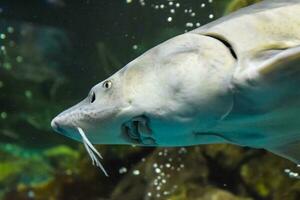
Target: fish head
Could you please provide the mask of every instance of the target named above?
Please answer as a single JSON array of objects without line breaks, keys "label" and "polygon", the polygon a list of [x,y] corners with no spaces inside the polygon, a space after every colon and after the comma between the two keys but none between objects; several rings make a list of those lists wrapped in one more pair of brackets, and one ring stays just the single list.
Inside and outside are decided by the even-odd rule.
[{"label": "fish head", "polygon": [[119,114],[130,105],[125,100],[122,93],[122,75],[125,70],[121,70],[112,76],[92,87],[87,96],[80,102],[59,114],[52,120],[51,125],[55,131],[73,139],[80,141],[83,140],[78,132],[78,128],[81,128],[86,133],[88,138],[94,143],[116,144],[114,143],[122,144],[121,139],[115,138],[119,135],[115,133],[120,132],[120,124],[122,124],[124,120]]},{"label": "fish head", "polygon": [[60,114],[52,120],[52,126],[56,131],[74,139],[81,140],[76,128],[80,127],[84,130],[91,142],[99,144],[135,144],[149,146],[164,146],[185,145],[190,143],[184,140],[184,134],[195,129],[206,128],[226,114],[232,103],[231,97],[228,93],[230,79],[233,69],[234,61],[228,49],[220,42],[212,38],[191,33],[187,33],[173,38],[151,49],[128,64],[123,68],[107,79],[94,86],[83,101]]}]

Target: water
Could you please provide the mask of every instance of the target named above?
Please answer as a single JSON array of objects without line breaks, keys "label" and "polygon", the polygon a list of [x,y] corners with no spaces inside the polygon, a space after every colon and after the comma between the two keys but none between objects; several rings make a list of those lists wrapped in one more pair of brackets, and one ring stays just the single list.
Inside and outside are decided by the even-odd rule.
[{"label": "water", "polygon": [[[92,165],[87,153],[82,145],[52,131],[50,125],[51,119],[58,113],[86,96],[91,86],[107,77],[150,48],[171,37],[191,30],[222,16],[230,3],[239,1],[221,0],[176,0],[172,1],[162,0],[131,0],[109,1],[90,0],[82,1],[54,0],[33,1],[0,1],[0,148],[0,199],[111,199],[149,200],[154,199],[257,199],[299,199],[298,167],[284,159],[259,150],[245,149],[230,145],[211,145],[183,148],[142,148],[131,146],[96,146],[104,158],[102,162],[109,174],[108,178],[97,168]],[[237,6],[231,3],[231,9]]]}]

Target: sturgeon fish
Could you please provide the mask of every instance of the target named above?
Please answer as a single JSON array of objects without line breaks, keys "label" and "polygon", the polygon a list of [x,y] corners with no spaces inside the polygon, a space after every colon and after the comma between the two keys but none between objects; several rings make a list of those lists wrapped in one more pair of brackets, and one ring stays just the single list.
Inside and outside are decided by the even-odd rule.
[{"label": "sturgeon fish", "polygon": [[83,142],[94,163],[105,171],[98,159],[102,157],[92,144],[125,144],[132,145],[166,147],[187,146],[204,144],[227,143],[255,148],[265,149],[290,160],[296,163],[300,163],[300,122],[299,118],[300,108],[300,0],[266,0],[236,12],[189,32],[170,39],[149,50],[128,64],[110,77],[93,87],[86,98],[78,104],[64,111],[52,120],[51,125],[55,131],[73,139]]}]

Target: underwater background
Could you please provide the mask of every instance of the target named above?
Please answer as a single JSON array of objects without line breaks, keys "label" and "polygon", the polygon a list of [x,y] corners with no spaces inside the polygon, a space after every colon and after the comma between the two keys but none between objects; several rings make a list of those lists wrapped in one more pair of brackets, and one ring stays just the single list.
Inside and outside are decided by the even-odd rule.
[{"label": "underwater background", "polygon": [[93,166],[82,144],[71,140],[51,130],[50,121],[57,114],[85,97],[92,86],[104,79],[150,48],[171,37],[199,27],[239,8],[259,1],[256,0],[105,0],[0,0],[0,199],[9,200],[57,200],[150,200],[154,199],[173,200],[300,200],[300,182],[295,164],[264,151],[230,145],[210,145],[176,148],[143,148],[131,146],[97,146],[104,158],[102,162],[110,176],[106,177],[99,169]]}]

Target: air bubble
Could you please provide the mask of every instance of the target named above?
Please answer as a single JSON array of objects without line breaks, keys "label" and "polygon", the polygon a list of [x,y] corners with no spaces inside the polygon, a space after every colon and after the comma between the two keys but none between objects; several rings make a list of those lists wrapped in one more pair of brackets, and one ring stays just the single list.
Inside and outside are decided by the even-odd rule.
[{"label": "air bubble", "polygon": [[193,27],[193,23],[191,22],[187,22],[186,25],[186,27]]},{"label": "air bubble", "polygon": [[155,171],[157,174],[161,173],[161,169],[160,168],[156,168]]},{"label": "air bubble", "polygon": [[138,48],[138,45],[133,45],[132,49],[133,48],[135,50],[139,49]]},{"label": "air bubble", "polygon": [[10,34],[14,32],[14,28],[10,26],[7,28],[7,32],[10,33]]},{"label": "air bubble", "polygon": [[5,112],[1,112],[1,114],[0,115],[2,119],[6,119],[7,117],[7,113]]},{"label": "air bubble", "polygon": [[6,40],[6,36],[3,32],[1,35],[0,33],[0,39],[4,40],[5,38]]},{"label": "air bubble", "polygon": [[23,61],[23,57],[21,56],[17,56],[16,59],[17,62],[20,63]]},{"label": "air bubble", "polygon": [[32,92],[29,90],[25,90],[25,92],[24,93],[26,98],[31,99],[32,97]]},{"label": "air bubble", "polygon": [[133,175],[137,176],[140,175],[140,171],[138,170],[134,170],[133,173]]},{"label": "air bubble", "polygon": [[125,167],[123,167],[119,169],[119,174],[123,174],[127,172],[127,168]]}]

